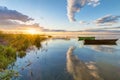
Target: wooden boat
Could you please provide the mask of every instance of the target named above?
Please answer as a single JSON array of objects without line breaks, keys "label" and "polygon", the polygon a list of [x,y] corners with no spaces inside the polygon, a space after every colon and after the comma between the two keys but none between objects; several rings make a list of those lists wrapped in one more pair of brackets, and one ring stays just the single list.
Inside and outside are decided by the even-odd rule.
[{"label": "wooden boat", "polygon": [[119,39],[104,39],[102,40],[84,40],[84,44],[87,45],[116,45],[116,41]]},{"label": "wooden boat", "polygon": [[79,42],[81,40],[95,40],[95,37],[78,37]]}]

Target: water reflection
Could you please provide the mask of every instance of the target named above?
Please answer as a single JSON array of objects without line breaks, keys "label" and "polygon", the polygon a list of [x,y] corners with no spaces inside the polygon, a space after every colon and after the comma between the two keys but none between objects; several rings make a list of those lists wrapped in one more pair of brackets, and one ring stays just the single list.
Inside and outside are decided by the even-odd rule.
[{"label": "water reflection", "polygon": [[47,41],[44,46],[46,47],[44,47],[42,46],[42,42],[38,42],[40,43],[37,43],[34,45],[28,47],[26,51],[20,51],[17,53],[17,57],[22,58],[26,56],[26,53],[28,53],[32,51],[36,52],[37,55],[37,52],[35,51],[39,50],[43,51],[47,51],[46,45],[47,47]]},{"label": "water reflection", "polygon": [[101,45],[93,45],[95,44],[91,45],[93,44],[89,45],[84,45],[84,41],[78,41],[79,43],[79,48],[82,48],[86,46],[86,47],[90,47],[89,48],[99,52],[110,53],[114,53],[116,51],[120,50],[120,39],[116,41],[116,44],[118,45],[103,45],[105,44]]},{"label": "water reflection", "polygon": [[102,80],[104,79],[100,78],[97,72],[96,68],[92,63],[88,63],[86,64],[79,60],[78,57],[73,54],[74,47],[70,47],[67,53],[67,69],[69,73],[73,76],[74,80]]},{"label": "water reflection", "polygon": [[17,53],[17,56],[20,58],[22,58],[26,56],[26,53],[23,51],[19,51],[21,52]]},{"label": "water reflection", "polygon": [[[13,69],[19,72],[21,76],[17,79],[11,79],[14,80],[104,80],[118,80],[120,79],[118,74],[120,74],[120,67],[119,69],[120,63],[120,55],[119,53],[120,51],[116,52],[116,48],[113,46],[102,46],[104,45],[95,46],[94,44],[94,47],[97,47],[101,52],[95,51],[97,50],[96,48],[92,48],[93,46],[83,45],[81,42],[81,48],[78,48],[79,44],[80,43],[76,40],[78,39],[72,39],[68,41],[67,40],[57,39],[53,39],[55,40],[50,40],[46,42],[42,42],[42,46],[40,49],[36,48],[31,48],[27,51],[26,56],[21,56],[22,58],[17,57],[15,64],[12,69]],[[106,54],[102,53],[102,51],[107,51],[102,49],[106,48],[106,47],[112,49],[110,48],[114,49],[113,52],[115,54]],[[74,51],[74,47],[71,47],[68,51],[69,46],[73,46],[73,45],[76,47]],[[101,48],[99,49],[99,47],[103,47],[101,50]],[[75,52],[75,56],[74,54],[73,52]],[[114,76],[112,76],[113,74],[114,72]],[[110,52],[112,52],[111,50]],[[66,53],[67,51],[67,55]]]},{"label": "water reflection", "polygon": [[100,52],[109,53],[113,53],[118,49],[116,49],[112,46],[99,45],[93,45],[89,46],[89,47],[94,50]]},{"label": "water reflection", "polygon": [[79,48],[85,47],[84,46],[84,41],[78,41],[79,43]]},{"label": "water reflection", "polygon": [[120,46],[120,40],[119,38],[116,42],[117,45]]}]

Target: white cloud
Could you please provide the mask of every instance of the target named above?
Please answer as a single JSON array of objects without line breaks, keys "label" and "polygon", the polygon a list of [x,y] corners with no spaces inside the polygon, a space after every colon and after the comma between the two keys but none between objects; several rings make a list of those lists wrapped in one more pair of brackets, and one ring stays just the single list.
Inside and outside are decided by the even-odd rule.
[{"label": "white cloud", "polygon": [[94,6],[94,7],[100,4],[99,0],[67,0],[67,14],[69,21],[72,21],[70,22],[75,21],[76,21],[75,17],[75,13],[80,12],[81,8],[85,6],[86,4]]},{"label": "white cloud", "polygon": [[79,21],[79,24],[86,24],[86,22],[84,21]]},{"label": "white cloud", "polygon": [[12,29],[18,29],[16,28],[20,29],[31,28],[42,29],[39,25],[39,24],[34,22],[34,19],[30,18],[30,17],[19,12],[15,10],[11,10],[6,7],[0,6],[0,29],[3,29],[7,30]]},{"label": "white cloud", "polygon": [[89,0],[89,1],[88,5],[92,5],[94,7],[98,6],[100,4],[99,0]]},{"label": "white cloud", "polygon": [[99,18],[93,22],[98,25],[104,25],[102,26],[106,25],[110,25],[108,26],[115,24],[119,22],[119,20],[120,16],[108,15],[105,16],[100,18]]},{"label": "white cloud", "polygon": [[31,18],[29,17],[28,16],[21,13],[15,10],[11,10],[6,7],[0,6],[0,20],[10,20],[8,19],[13,20],[18,20],[24,22],[26,22],[34,19]]}]

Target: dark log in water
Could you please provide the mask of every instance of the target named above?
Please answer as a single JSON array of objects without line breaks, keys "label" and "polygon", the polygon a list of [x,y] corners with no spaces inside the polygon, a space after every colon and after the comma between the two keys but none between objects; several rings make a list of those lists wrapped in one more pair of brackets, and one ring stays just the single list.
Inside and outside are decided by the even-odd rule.
[{"label": "dark log in water", "polygon": [[84,44],[87,45],[116,45],[116,41],[119,39],[105,39],[103,40],[84,40]]}]

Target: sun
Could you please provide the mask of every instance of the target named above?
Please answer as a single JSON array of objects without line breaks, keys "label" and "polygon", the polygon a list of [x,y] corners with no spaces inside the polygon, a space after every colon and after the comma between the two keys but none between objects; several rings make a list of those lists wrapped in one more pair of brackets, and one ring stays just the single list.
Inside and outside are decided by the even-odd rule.
[{"label": "sun", "polygon": [[32,34],[37,34],[37,31],[34,29],[29,29],[28,31],[27,29],[27,33]]}]

